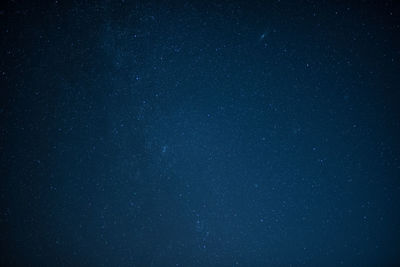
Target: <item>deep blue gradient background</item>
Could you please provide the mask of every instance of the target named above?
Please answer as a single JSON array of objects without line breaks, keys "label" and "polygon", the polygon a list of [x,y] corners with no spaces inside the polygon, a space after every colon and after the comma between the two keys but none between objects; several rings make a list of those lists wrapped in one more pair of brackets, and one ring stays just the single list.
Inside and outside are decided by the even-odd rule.
[{"label": "deep blue gradient background", "polygon": [[399,95],[400,69],[400,8],[396,1],[355,2],[313,1],[222,1],[218,3],[105,1],[92,2],[60,0],[46,3],[37,1],[3,3],[0,12],[1,50],[0,73],[0,222],[1,266],[289,266],[343,266],[395,265],[400,263],[400,145]]}]

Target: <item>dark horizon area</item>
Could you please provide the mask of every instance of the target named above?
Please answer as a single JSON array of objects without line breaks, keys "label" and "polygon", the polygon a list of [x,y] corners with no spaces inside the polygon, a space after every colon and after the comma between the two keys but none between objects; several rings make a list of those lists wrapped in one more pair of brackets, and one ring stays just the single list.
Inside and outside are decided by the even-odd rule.
[{"label": "dark horizon area", "polygon": [[66,1],[4,1],[0,6],[0,266],[394,266],[400,264],[400,63],[400,5],[394,1]]}]

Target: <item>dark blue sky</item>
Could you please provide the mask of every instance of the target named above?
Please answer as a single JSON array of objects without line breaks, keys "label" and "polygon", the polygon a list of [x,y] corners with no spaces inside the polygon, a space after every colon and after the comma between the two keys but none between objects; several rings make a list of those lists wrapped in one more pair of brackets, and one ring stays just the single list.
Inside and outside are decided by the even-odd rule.
[{"label": "dark blue sky", "polygon": [[400,6],[394,1],[221,1],[217,4],[188,2],[124,1],[59,1],[43,3],[36,1],[9,1],[0,5],[1,58],[0,63],[0,266],[359,266],[384,266],[400,264],[400,141]]}]

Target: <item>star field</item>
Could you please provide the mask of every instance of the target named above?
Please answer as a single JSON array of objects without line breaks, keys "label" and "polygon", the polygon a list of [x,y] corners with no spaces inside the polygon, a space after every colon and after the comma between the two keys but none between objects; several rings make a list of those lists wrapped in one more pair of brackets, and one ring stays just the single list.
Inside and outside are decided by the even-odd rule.
[{"label": "star field", "polygon": [[45,3],[38,1],[6,1],[0,8],[1,55],[0,68],[0,266],[386,266],[399,264],[400,238],[400,125],[399,114],[400,6],[394,1],[238,1],[183,2],[127,1],[56,1]]}]

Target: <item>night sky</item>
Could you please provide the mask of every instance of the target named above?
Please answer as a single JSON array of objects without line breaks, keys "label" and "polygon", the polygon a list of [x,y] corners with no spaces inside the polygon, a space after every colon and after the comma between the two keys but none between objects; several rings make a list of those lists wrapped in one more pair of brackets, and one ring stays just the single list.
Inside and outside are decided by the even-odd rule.
[{"label": "night sky", "polygon": [[196,1],[191,2],[121,1],[14,1],[2,2],[0,10],[0,266],[351,266],[384,266],[400,264],[400,5],[393,1]]}]

